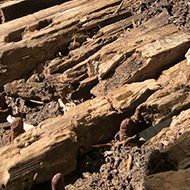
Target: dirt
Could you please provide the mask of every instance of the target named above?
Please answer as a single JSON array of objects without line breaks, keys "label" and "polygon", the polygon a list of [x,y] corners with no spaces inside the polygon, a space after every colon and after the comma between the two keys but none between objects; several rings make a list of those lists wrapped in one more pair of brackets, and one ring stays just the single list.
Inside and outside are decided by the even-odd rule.
[{"label": "dirt", "polygon": [[143,1],[138,1],[134,4],[131,5],[131,11],[140,14],[146,14],[146,15],[142,20],[138,21],[137,25],[138,24],[140,24],[145,21],[146,21],[154,16],[159,14],[160,13],[165,9],[167,9],[168,13],[170,14],[169,23],[174,23],[178,28],[190,30],[190,21],[189,23],[190,15],[190,1],[188,0],[159,0],[155,1],[151,0],[141,0]]},{"label": "dirt", "polygon": [[[149,146],[142,146],[140,147],[135,144],[131,143],[126,146],[120,145],[116,145],[111,147],[95,148],[91,151],[84,155],[79,155],[78,158],[77,169],[73,172],[65,177],[65,190],[99,189],[122,190],[124,189],[129,190],[135,189],[136,190],[146,190],[146,187],[144,183],[144,177],[151,174],[161,172],[172,170],[177,170],[174,164],[169,161],[165,155],[161,155],[157,148],[157,144]],[[39,184],[33,187],[31,190],[36,190],[45,189],[50,190],[51,185],[50,181],[43,184]]]},{"label": "dirt", "polygon": [[103,154],[105,163],[101,166],[98,172],[94,172],[92,173],[88,172],[84,172],[82,177],[75,182],[74,185],[69,185],[65,188],[70,190],[79,189],[111,189],[115,190],[126,189],[144,189],[143,180],[144,177],[147,173],[147,167],[149,158],[152,151],[151,149],[143,149],[136,147],[131,148],[123,147],[114,147],[113,149],[105,151]]},{"label": "dirt", "polygon": [[56,116],[64,114],[63,113],[63,112],[59,106],[59,104],[57,101],[53,101],[46,103],[42,103],[44,102],[37,103],[27,100],[25,100],[19,97],[18,98],[8,96],[6,97],[7,101],[7,103],[11,108],[12,106],[13,115],[15,116],[19,116],[21,112],[23,114],[21,115],[26,123],[36,126],[42,121],[48,118],[56,117]]},{"label": "dirt", "polygon": [[[139,146],[130,147],[120,145],[118,146],[99,148],[93,148],[92,151],[84,155],[79,155],[78,158],[77,170],[71,174],[65,177],[67,186],[65,187],[67,190],[82,189],[117,189],[140,190],[147,189],[144,186],[144,177],[150,173],[151,168],[149,168],[150,159],[155,150],[155,146],[149,146],[137,147]],[[130,10],[133,12],[140,14],[144,13],[147,16],[135,23],[138,26],[149,19],[157,15],[165,9],[167,9],[170,15],[168,22],[170,23],[174,23],[178,28],[190,31],[190,0],[160,0],[155,1],[151,0],[143,0],[131,5]],[[54,117],[64,114],[57,101],[45,102],[47,103],[34,102],[17,97],[12,97],[7,94],[6,99],[7,106],[12,108],[12,115],[23,117],[24,121],[35,126],[45,119]],[[8,138],[2,138],[9,133],[9,127],[0,127],[1,142],[0,144],[6,144]],[[50,182],[33,186],[32,190],[37,190],[42,188],[50,189]],[[172,169],[170,166],[167,170]]]}]

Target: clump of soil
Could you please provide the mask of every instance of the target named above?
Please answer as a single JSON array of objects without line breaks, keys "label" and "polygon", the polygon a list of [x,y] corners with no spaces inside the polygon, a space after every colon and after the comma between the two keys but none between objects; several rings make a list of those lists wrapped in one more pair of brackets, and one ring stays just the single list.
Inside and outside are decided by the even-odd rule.
[{"label": "clump of soil", "polygon": [[150,147],[144,148],[138,148],[137,146],[132,148],[128,148],[124,146],[119,147],[117,146],[104,152],[104,164],[102,164],[98,172],[94,172],[92,173],[88,172],[84,172],[82,177],[76,181],[73,185],[69,185],[65,188],[69,190],[80,189],[111,189],[115,190],[124,189],[144,189],[144,178],[148,172],[147,167],[150,155],[154,149]]},{"label": "clump of soil", "polygon": [[190,31],[190,2],[187,0],[155,0],[157,1],[149,0],[143,0],[141,1],[137,1],[136,3],[132,4],[131,5],[130,10],[133,12],[140,14],[144,14],[146,16],[141,20],[136,24],[138,24],[146,21],[162,12],[165,8],[167,10],[170,15],[169,21],[167,22],[175,24],[178,28],[184,28]]},{"label": "clump of soil", "polygon": [[[80,171],[82,176],[73,184],[69,184],[64,188],[68,190],[85,189],[105,189],[118,190],[125,189],[130,190],[134,189],[137,190],[141,190],[146,189],[144,183],[144,179],[147,175],[164,171],[170,170],[174,170],[175,168],[172,164],[167,161],[167,157],[161,155],[159,151],[157,150],[155,145],[149,146],[144,146],[140,147],[136,146],[132,147],[120,145],[117,145],[103,151],[100,149],[97,153],[97,149],[93,153],[89,153],[82,157],[79,161],[77,170]],[[94,153],[100,156],[94,159]]]},{"label": "clump of soil", "polygon": [[24,121],[29,124],[36,126],[41,122],[46,119],[56,117],[59,115],[63,115],[63,112],[60,107],[58,101],[53,101],[45,103],[42,102],[41,104],[37,103],[27,100],[25,100],[19,97],[18,98],[16,97],[6,96],[6,101],[10,108],[11,106],[14,117],[15,116],[19,116],[23,117]]}]

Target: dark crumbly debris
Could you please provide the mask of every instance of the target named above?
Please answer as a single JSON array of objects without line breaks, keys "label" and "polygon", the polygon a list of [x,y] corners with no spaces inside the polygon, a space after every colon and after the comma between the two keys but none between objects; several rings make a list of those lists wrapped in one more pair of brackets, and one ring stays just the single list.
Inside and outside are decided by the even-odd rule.
[{"label": "dark crumbly debris", "polygon": [[166,9],[170,15],[170,17],[168,23],[172,23],[176,25],[179,28],[184,28],[189,31],[190,31],[190,1],[188,0],[155,0],[157,1],[149,0],[140,0],[142,1],[137,1],[137,2],[131,5],[130,10],[133,12],[146,15],[143,19],[138,21],[137,25],[141,24],[142,22],[146,21],[162,12],[165,8]]},{"label": "dark crumbly debris", "polygon": [[[116,146],[110,150],[106,150],[103,154],[104,154],[104,161],[105,163],[101,165],[99,171],[91,173],[89,172],[84,172],[82,177],[77,180],[73,185],[66,186],[66,190],[87,189],[129,189],[144,190],[144,178],[148,172],[147,167],[149,160],[150,156],[154,150],[154,147],[150,147],[138,148],[139,147],[128,148],[125,146],[120,147]],[[84,161],[85,163],[85,158]]]}]

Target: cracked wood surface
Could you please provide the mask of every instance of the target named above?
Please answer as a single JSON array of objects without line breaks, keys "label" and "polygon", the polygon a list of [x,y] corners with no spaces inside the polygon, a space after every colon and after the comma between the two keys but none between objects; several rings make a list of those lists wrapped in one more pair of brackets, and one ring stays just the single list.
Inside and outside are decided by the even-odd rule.
[{"label": "cracked wood surface", "polygon": [[[11,143],[0,150],[0,154],[2,159],[2,163],[0,169],[0,174],[1,178],[0,183],[5,185],[7,189],[11,190],[16,188],[23,189],[30,188],[33,183],[39,183],[49,179],[57,172],[61,170],[65,172],[64,175],[69,173],[75,169],[77,152],[84,153],[90,149],[92,145],[103,142],[109,139],[111,139],[118,130],[120,122],[128,115],[130,117],[130,109],[133,113],[137,104],[144,101],[151,94],[160,88],[154,79],[151,79],[140,83],[127,84],[111,92],[105,97],[98,97],[87,101],[66,112],[64,116],[46,120],[41,123],[34,129],[29,130],[19,136]],[[41,175],[45,171],[46,175]]]},{"label": "cracked wood surface", "polygon": [[[3,45],[1,51],[0,59],[1,63],[1,76],[0,85],[4,84],[15,79],[19,79],[22,76],[26,78],[35,68],[39,64],[51,59],[55,58],[55,55],[60,52],[63,54],[66,54],[68,50],[67,49],[72,41],[73,36],[77,34],[79,35],[79,42],[83,43],[87,36],[83,33],[88,30],[97,30],[99,26],[102,27],[107,24],[117,21],[123,18],[129,17],[131,14],[127,9],[123,9],[120,15],[113,15],[114,10],[119,2],[118,0],[110,0],[105,2],[101,1],[97,2],[93,1],[88,2],[80,1],[81,4],[71,1],[65,3],[59,6],[64,6],[64,10],[60,10],[58,13],[51,17],[48,22],[48,16],[44,14],[46,21],[45,28],[41,27],[38,29],[40,22],[45,20],[40,20],[35,24],[32,18],[35,18],[36,23],[36,16],[31,15],[21,18],[26,20],[21,20],[17,19],[7,23],[5,23],[0,26],[1,36],[1,40]],[[20,73],[15,73],[15,68],[19,69]],[[46,12],[51,12],[51,10],[46,10]],[[18,27],[18,23],[20,24],[20,28]],[[127,6],[127,2],[125,6]]]},{"label": "cracked wood surface", "polygon": [[44,1],[32,0],[18,0],[16,1],[9,1],[5,2],[0,5],[0,9],[2,16],[2,22],[7,22],[11,20],[13,20],[17,18],[22,17],[29,14],[36,12],[42,9],[43,9],[56,5],[60,4],[65,2],[67,0],[57,0],[53,1],[49,0]]},{"label": "cracked wood surface", "polygon": [[[43,121],[34,129],[19,136],[11,143],[0,149],[2,160],[0,168],[0,183],[8,189],[29,189],[33,183],[40,183],[50,179],[56,172],[63,171],[64,176],[76,168],[76,159],[78,152],[83,154],[91,149],[92,145],[104,142],[112,138],[119,128],[121,121],[127,117],[132,117],[138,124],[155,125],[189,107],[189,68],[185,61],[171,67],[183,59],[185,54],[189,47],[190,34],[184,30],[179,30],[173,25],[168,23],[169,14],[165,11],[138,28],[134,28],[131,32],[126,32],[119,25],[124,21],[123,27],[129,27],[134,19],[138,19],[140,15],[132,15],[127,9],[128,4],[126,2],[118,14],[113,14],[121,1],[115,0],[107,1],[71,1],[43,11],[41,17],[34,18],[38,13],[0,25],[2,50],[0,54],[0,87],[9,81],[4,87],[7,93],[27,99],[46,101],[60,98],[66,98],[70,94],[73,99],[84,99],[84,94],[88,93],[86,100],[93,94],[96,98],[83,102],[60,117]],[[35,69],[44,75],[42,81],[11,81],[17,79],[28,78]],[[163,70],[169,68],[157,80],[148,78],[157,78]],[[135,130],[139,132],[145,128],[140,125]],[[46,19],[45,26],[41,28],[40,22]],[[11,30],[7,36],[7,29]],[[176,81],[175,77],[181,79]]]},{"label": "cracked wood surface", "polygon": [[[159,136],[160,135],[165,136],[167,137],[159,140],[161,140],[161,142],[173,143],[171,145],[167,145],[165,149],[161,151],[161,155],[162,154],[166,155],[169,162],[176,165],[177,169],[177,171],[169,171],[157,173],[146,177],[145,182],[146,189],[156,189],[154,190],[160,189],[160,185],[163,189],[188,189],[190,184],[189,173],[189,166],[190,162],[189,155],[190,150],[189,149],[189,141],[190,135],[188,127],[189,125],[189,109],[187,110],[182,112],[178,117],[173,120],[169,128],[168,128],[165,133],[164,131],[160,132],[160,134],[155,136],[151,141],[155,143],[155,138]],[[173,133],[172,138],[175,138],[174,134],[178,136],[176,140],[172,139],[171,139],[167,140],[169,133],[171,134]],[[182,133],[180,134],[175,132],[180,130]],[[180,126],[175,125],[178,122]]]},{"label": "cracked wood surface", "polygon": [[153,94],[143,103],[137,107],[134,118],[139,121],[143,123],[146,123],[150,125],[155,125],[175,115],[179,114],[182,110],[187,109],[189,108],[190,104],[190,97],[189,80],[189,76],[190,66],[188,65],[186,60],[185,60],[163,72],[163,74],[159,77],[157,81],[161,86],[162,88],[158,91]]}]

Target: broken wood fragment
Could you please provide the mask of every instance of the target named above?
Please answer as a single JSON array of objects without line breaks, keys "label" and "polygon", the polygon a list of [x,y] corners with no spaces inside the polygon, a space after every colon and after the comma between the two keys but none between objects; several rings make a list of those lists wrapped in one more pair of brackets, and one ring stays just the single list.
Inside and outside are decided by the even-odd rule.
[{"label": "broken wood fragment", "polygon": [[131,154],[128,155],[127,166],[127,171],[130,171],[131,167],[132,167],[133,159],[131,155]]},{"label": "broken wood fragment", "polygon": [[16,137],[25,132],[25,130],[23,128],[23,122],[21,118],[15,118],[15,119],[11,124],[10,140],[11,141],[13,141]]},{"label": "broken wood fragment", "polygon": [[75,99],[73,100],[80,99],[84,99],[82,100],[89,99],[91,97],[90,90],[98,83],[98,79],[95,75],[94,77],[87,77],[89,78],[82,80],[84,81],[81,81],[79,86],[71,95],[71,99]]},{"label": "broken wood fragment", "polygon": [[138,48],[135,51],[128,59],[126,53],[124,55],[127,59],[120,64],[116,69],[112,77],[102,81],[95,87],[90,92],[96,96],[100,95],[104,95],[111,90],[120,86],[127,83],[131,83],[137,81],[142,81],[159,75],[163,69],[170,67],[175,61],[177,62],[183,59],[185,54],[189,47],[188,36],[190,34],[184,33],[179,32],[166,36],[161,39]]},{"label": "broken wood fragment", "polygon": [[173,118],[169,126],[161,130],[158,134],[153,137],[148,141],[144,144],[146,145],[150,145],[150,146],[154,144],[155,145],[161,149],[164,149],[173,144],[181,135],[185,133],[188,134],[189,131],[190,119],[189,120],[190,109],[188,109],[181,112],[180,113],[180,114],[174,117]]},{"label": "broken wood fragment", "polygon": [[[160,152],[159,157],[157,164],[161,163],[160,157],[161,159],[162,155],[165,160],[163,164],[162,169],[167,169],[167,165],[170,165],[170,167],[173,165],[173,168],[169,168],[171,170],[178,170],[176,171],[171,171],[163,172],[161,169],[157,171],[161,173],[156,173],[146,177],[145,184],[146,188],[149,189],[159,189],[161,183],[162,185],[162,189],[166,189],[176,187],[180,189],[183,187],[186,188],[190,185],[188,177],[189,175],[189,163],[190,165],[189,152],[190,152],[189,147],[190,134],[189,131],[188,132],[184,132],[173,144],[169,146],[165,149]],[[162,167],[158,165],[159,169]],[[184,122],[184,127],[186,127],[185,124]],[[183,181],[184,179],[185,177],[185,181]],[[167,184],[167,188],[166,186],[165,184]]]},{"label": "broken wood fragment", "polygon": [[163,72],[163,73],[158,80],[159,81],[162,88],[158,91],[153,94],[142,104],[137,107],[135,115],[136,120],[140,122],[148,124],[150,126],[155,125],[175,115],[180,113],[183,109],[185,109],[189,108],[190,102],[189,80],[189,76],[190,66],[186,66],[186,60],[183,61],[178,64]]},{"label": "broken wood fragment", "polygon": [[[41,28],[38,28],[40,22],[46,19],[48,19],[52,20],[57,13],[59,15],[60,13],[73,8],[81,5],[82,4],[87,2],[87,0],[75,1],[77,0],[72,0],[72,3],[68,2],[66,2],[58,6],[53,7],[42,10],[38,12],[33,13],[23,17],[10,21],[6,23],[1,24],[0,28],[3,30],[0,30],[0,41],[3,42],[7,36],[17,34],[17,36],[21,36],[19,38],[20,41],[22,38],[21,33],[26,30],[29,29],[29,31],[34,31],[38,29],[38,30]],[[11,40],[12,42],[14,38],[13,39],[5,40],[8,42]],[[15,3],[15,2],[16,1],[12,2]],[[22,1],[24,0],[20,0]]]},{"label": "broken wood fragment", "polygon": [[31,100],[42,101],[42,102],[60,98],[67,99],[67,95],[72,91],[72,86],[67,83],[66,84],[67,81],[64,82],[64,79],[62,79],[62,75],[51,75],[46,79],[41,82],[30,82],[30,80],[27,82],[26,83],[21,80],[16,80],[11,83],[8,83],[4,86],[5,92],[10,94],[14,96],[18,96],[28,100]]}]

